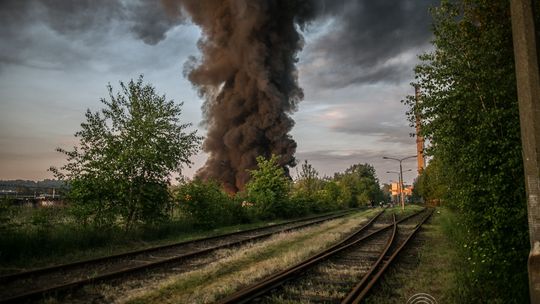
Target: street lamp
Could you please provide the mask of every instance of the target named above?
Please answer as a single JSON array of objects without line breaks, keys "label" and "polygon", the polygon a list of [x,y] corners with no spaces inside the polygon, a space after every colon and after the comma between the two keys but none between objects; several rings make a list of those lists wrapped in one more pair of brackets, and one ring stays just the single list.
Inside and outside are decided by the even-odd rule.
[{"label": "street lamp", "polygon": [[418,157],[415,155],[413,156],[409,156],[401,159],[383,156],[383,159],[394,160],[399,162],[400,172],[399,170],[400,180],[400,196],[401,200],[402,210],[404,210],[404,196],[402,190],[401,192],[403,180],[403,176],[402,161],[413,158],[414,158]]}]

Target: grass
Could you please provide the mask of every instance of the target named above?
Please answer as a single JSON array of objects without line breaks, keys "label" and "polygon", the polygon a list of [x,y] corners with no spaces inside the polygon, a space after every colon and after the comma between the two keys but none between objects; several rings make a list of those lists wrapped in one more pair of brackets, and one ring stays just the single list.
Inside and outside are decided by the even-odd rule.
[{"label": "grass", "polygon": [[[248,245],[239,249],[225,250],[219,251],[220,259],[200,269],[171,277],[164,281],[145,284],[145,287],[136,292],[132,292],[125,301],[132,304],[143,303],[207,303],[212,302],[268,275],[293,265],[335,243],[364,222],[377,211],[373,210],[368,210],[340,219],[330,221],[318,226],[308,228],[298,231],[278,234],[266,241]],[[122,299],[115,302],[124,302]]]},{"label": "grass", "polygon": [[119,228],[102,229],[77,225],[70,220],[64,209],[60,208],[45,208],[41,209],[22,208],[13,210],[10,219],[10,226],[0,230],[0,275],[36,268],[105,256],[128,251],[217,235],[284,222],[285,220],[266,221],[222,227],[214,229],[199,228],[187,219],[166,222],[153,227],[143,227],[127,232]]},{"label": "grass", "polygon": [[438,208],[432,217],[423,227],[405,250],[402,255],[389,270],[367,299],[365,303],[406,303],[409,298],[418,293],[426,293],[434,297],[438,303],[458,303],[462,302],[455,296],[454,290],[458,287],[457,274],[460,268],[460,264],[457,252],[453,242],[449,237],[449,233],[452,229],[454,216],[448,209]]}]

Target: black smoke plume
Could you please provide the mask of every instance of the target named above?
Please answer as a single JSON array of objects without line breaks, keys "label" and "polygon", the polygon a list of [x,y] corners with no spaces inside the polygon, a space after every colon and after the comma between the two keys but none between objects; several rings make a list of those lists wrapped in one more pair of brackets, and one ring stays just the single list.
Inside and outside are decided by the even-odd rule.
[{"label": "black smoke plume", "polygon": [[256,167],[256,157],[260,155],[268,157],[274,154],[279,156],[279,164],[284,168],[295,165],[296,143],[289,134],[294,124],[290,116],[303,96],[302,90],[298,85],[296,64],[297,54],[304,44],[299,29],[314,12],[309,1],[278,0],[182,0],[165,2],[167,8],[181,14],[188,14],[201,29],[203,34],[198,44],[203,56],[199,59],[194,58],[186,64],[185,74],[205,99],[203,108],[205,124],[209,132],[202,148],[210,155],[207,162],[198,172],[198,176],[204,179],[215,179],[221,182],[227,190],[234,192],[243,189],[249,178],[249,170]]}]

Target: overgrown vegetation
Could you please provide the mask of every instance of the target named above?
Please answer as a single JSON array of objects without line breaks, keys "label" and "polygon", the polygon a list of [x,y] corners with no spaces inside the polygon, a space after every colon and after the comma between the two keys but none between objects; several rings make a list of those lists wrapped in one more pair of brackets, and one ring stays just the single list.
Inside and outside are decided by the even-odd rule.
[{"label": "overgrown vegetation", "polygon": [[[224,232],[229,230],[221,227],[247,227],[264,224],[264,220],[274,220],[291,218],[342,209],[357,205],[357,201],[353,201],[352,194],[362,190],[358,185],[356,189],[348,188],[355,183],[344,183],[339,179],[319,178],[314,168],[306,162],[305,167],[311,171],[310,179],[307,183],[303,174],[294,182],[287,178],[274,157],[269,159],[259,158],[259,167],[251,172],[252,178],[245,191],[233,195],[225,192],[217,182],[200,180],[186,181],[179,185],[169,188],[171,202],[164,211],[165,216],[161,222],[138,223],[127,230],[122,222],[105,226],[98,222],[91,221],[81,226],[81,215],[77,203],[59,207],[42,207],[38,208],[10,206],[8,202],[1,203],[0,208],[0,256],[4,266],[11,265],[22,268],[28,265],[42,265],[60,260],[64,261],[90,258],[89,249],[96,255],[103,255],[147,245],[151,243],[172,241],[187,238],[212,234],[214,228]],[[339,174],[340,178],[355,171],[349,169],[349,173]]]},{"label": "overgrown vegetation", "polygon": [[226,233],[263,226],[282,221],[258,221],[250,223],[231,225],[224,225],[215,228],[203,226],[178,209],[175,216],[157,225],[147,225],[134,227],[128,233],[121,227],[115,226],[107,227],[87,226],[79,225],[77,219],[71,213],[69,208],[61,207],[34,208],[13,206],[4,209],[2,216],[8,222],[2,222],[0,233],[0,273],[6,273],[50,265],[98,257],[137,249]]},{"label": "overgrown vegetation", "polygon": [[[511,30],[509,1],[462,0],[457,1],[445,1],[432,11],[434,22],[434,52],[421,56],[422,63],[416,67],[416,81],[422,92],[422,103],[415,103],[412,95],[405,102],[411,106],[410,117],[413,123],[416,115],[421,114],[423,125],[423,134],[432,144],[427,153],[436,159],[420,180],[423,194],[428,198],[441,195],[445,204],[460,212],[460,227],[465,237],[456,241],[462,257],[467,262],[461,273],[459,279],[464,288],[459,291],[464,302],[528,303],[527,267],[528,237],[518,110]],[[445,188],[442,192],[439,177],[443,179]]]}]

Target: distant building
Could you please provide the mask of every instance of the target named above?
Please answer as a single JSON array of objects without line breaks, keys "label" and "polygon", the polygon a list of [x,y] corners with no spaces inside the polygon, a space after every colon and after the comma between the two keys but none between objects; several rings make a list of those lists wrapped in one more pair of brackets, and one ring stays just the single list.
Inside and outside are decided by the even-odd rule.
[{"label": "distant building", "polygon": [[[397,182],[392,182],[391,185],[391,193],[392,199],[394,202],[398,202],[399,200],[400,191],[399,190],[399,183]],[[405,197],[412,196],[413,186],[411,185],[404,185],[403,190],[404,195]]]}]

